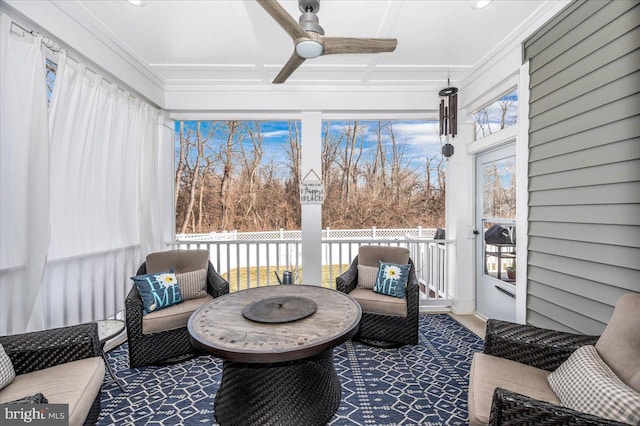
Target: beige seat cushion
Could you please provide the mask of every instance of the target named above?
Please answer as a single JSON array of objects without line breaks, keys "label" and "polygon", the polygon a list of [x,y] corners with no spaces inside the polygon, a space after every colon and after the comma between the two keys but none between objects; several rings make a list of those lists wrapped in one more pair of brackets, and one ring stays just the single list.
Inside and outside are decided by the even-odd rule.
[{"label": "beige seat cushion", "polygon": [[500,387],[509,390],[540,400],[560,405],[560,401],[550,388],[547,379],[550,372],[513,361],[481,353],[475,353],[471,364],[468,399],[469,425],[488,425],[493,394],[496,387]]},{"label": "beige seat cushion", "polygon": [[348,294],[358,301],[364,313],[365,313],[403,317],[407,317],[407,303],[405,298],[399,298],[376,293],[369,289],[361,288],[356,288]]},{"label": "beige seat cushion", "polygon": [[69,425],[74,426],[83,424],[96,397],[99,393],[105,374],[105,366],[102,357],[93,357],[59,365],[25,374],[17,375],[14,381],[8,386],[0,391],[0,404],[38,393],[42,393],[51,404],[69,404]]},{"label": "beige seat cushion", "polygon": [[204,304],[212,300],[212,296],[207,294],[207,296],[196,299],[185,300],[183,302],[158,311],[152,312],[143,316],[142,323],[142,334],[149,334],[186,327],[189,318],[194,311]]},{"label": "beige seat cushion", "polygon": [[629,293],[622,296],[617,302],[611,318],[595,346],[600,356],[621,380],[636,391],[640,393],[640,293]]},{"label": "beige seat cushion", "polygon": [[169,250],[169,251],[150,253],[146,258],[146,273],[164,272],[168,272],[170,268],[174,269],[175,273],[181,273],[193,271],[200,269],[208,269],[209,253],[207,250]]}]

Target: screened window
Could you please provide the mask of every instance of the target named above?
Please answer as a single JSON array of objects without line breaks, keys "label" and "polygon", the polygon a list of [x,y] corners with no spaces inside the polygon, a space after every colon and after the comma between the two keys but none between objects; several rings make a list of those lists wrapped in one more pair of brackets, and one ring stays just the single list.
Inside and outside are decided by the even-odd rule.
[{"label": "screened window", "polygon": [[242,232],[284,229],[300,229],[299,177],[300,173],[300,121],[242,121],[229,120],[225,121],[177,121],[175,131],[175,167],[176,233],[205,233],[237,230]]},{"label": "screened window", "polygon": [[517,123],[518,115],[518,98],[517,89],[514,90],[500,98],[491,104],[474,113],[475,121],[475,139],[478,140],[497,132],[505,128],[513,125]]},{"label": "screened window", "polygon": [[324,121],[322,127],[322,165],[325,196],[323,207],[323,227],[337,229],[357,229],[365,227],[390,228],[407,228],[421,226],[436,228],[444,227],[445,205],[445,161],[441,154],[441,142],[437,121],[410,121],[388,120],[366,121],[341,120],[337,121]]}]

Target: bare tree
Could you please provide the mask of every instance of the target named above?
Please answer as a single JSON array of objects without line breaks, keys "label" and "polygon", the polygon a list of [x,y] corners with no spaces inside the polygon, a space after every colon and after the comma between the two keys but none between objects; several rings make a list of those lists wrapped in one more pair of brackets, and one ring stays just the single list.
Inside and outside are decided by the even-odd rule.
[{"label": "bare tree", "polygon": [[203,223],[206,219],[207,215],[207,212],[204,207],[205,201],[205,191],[207,187],[208,178],[212,173],[212,160],[209,156],[204,156],[203,160],[204,162],[204,166],[201,173],[201,179],[199,180],[200,186],[200,190],[198,204],[198,218],[197,227],[194,231],[199,233],[204,231]]},{"label": "bare tree", "polygon": [[476,140],[481,132],[482,137],[489,136],[492,132],[489,120],[489,116],[487,108],[484,108],[474,114],[474,117],[476,129]]},{"label": "bare tree", "polygon": [[332,165],[336,163],[338,157],[340,146],[341,138],[333,137],[330,131],[330,121],[326,121],[324,124],[324,134],[322,146],[322,178],[325,185],[330,185],[332,176]]},{"label": "bare tree", "polygon": [[501,117],[500,124],[500,129],[504,129],[506,126],[511,125],[515,123],[514,118],[507,123],[508,114],[515,102],[507,97],[506,97],[498,101],[498,104],[500,108]]},{"label": "bare tree", "polygon": [[341,184],[341,199],[344,203],[348,204],[350,200],[350,191],[352,186],[357,183],[358,173],[358,165],[362,152],[363,140],[358,141],[359,134],[363,128],[357,120],[349,123],[348,127],[343,131],[345,144],[340,158],[342,171]]},{"label": "bare tree", "polygon": [[[185,233],[190,220],[192,217],[196,194],[200,170],[200,164],[204,151],[204,141],[201,134],[201,122],[198,120],[196,128],[197,155],[189,189],[189,202],[187,207],[183,224],[180,232]],[[191,228],[195,230],[195,218],[193,218],[194,222]]]},{"label": "bare tree", "polygon": [[242,212],[241,222],[246,223],[252,221],[257,225],[256,218],[250,218],[254,211],[258,189],[259,179],[258,170],[264,154],[263,141],[263,136],[260,130],[260,122],[242,123],[243,134],[246,134],[251,144],[249,152],[245,147],[245,144],[240,141],[239,146],[241,166],[241,186],[242,190],[238,198],[239,202],[236,203]]},{"label": "bare tree", "polygon": [[221,154],[223,165],[223,170],[220,183],[219,194],[219,198],[221,219],[221,229],[227,229],[227,225],[229,222],[229,207],[231,203],[229,197],[229,189],[231,181],[231,176],[233,168],[233,155],[235,142],[234,141],[239,125],[239,121],[227,121],[226,123],[228,134],[225,145],[222,150]]},{"label": "bare tree", "polygon": [[179,126],[179,149],[178,162],[176,170],[175,183],[175,196],[174,201],[177,205],[180,189],[182,179],[182,175],[184,171],[185,164],[185,160],[187,149],[187,143],[188,137],[184,133],[184,121],[180,121]]}]

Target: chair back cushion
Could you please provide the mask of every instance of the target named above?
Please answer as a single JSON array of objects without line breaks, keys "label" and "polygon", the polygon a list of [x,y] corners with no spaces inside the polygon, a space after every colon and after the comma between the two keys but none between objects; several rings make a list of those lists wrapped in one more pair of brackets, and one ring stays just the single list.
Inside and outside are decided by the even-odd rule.
[{"label": "chair back cushion", "polygon": [[368,245],[359,247],[358,258],[358,264],[368,266],[379,268],[379,261],[399,264],[408,264],[410,255],[409,249],[402,247],[393,247],[383,246]]},{"label": "chair back cushion", "polygon": [[640,392],[640,381],[637,377],[640,373],[640,293],[629,293],[622,296],[618,301],[608,324],[596,344],[596,349],[601,357],[623,382],[633,388],[636,392]]},{"label": "chair back cushion", "polygon": [[167,272],[172,267],[177,274],[208,268],[209,254],[208,250],[172,250],[168,251],[151,253],[146,257],[146,273]]}]

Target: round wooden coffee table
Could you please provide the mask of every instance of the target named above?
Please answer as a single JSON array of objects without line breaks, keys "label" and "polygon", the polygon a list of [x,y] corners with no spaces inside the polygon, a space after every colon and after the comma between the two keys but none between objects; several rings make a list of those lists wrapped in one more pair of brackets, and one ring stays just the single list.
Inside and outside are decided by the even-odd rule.
[{"label": "round wooden coffee table", "polygon": [[[261,287],[232,293],[216,298],[193,313],[188,322],[188,330],[194,345],[223,359],[223,374],[221,384],[215,398],[215,418],[220,425],[265,425],[272,424],[307,425],[326,424],[336,412],[341,400],[341,385],[333,364],[332,349],[356,334],[361,316],[361,306],[348,295],[334,290],[307,285]],[[274,315],[283,318],[283,322],[265,322],[245,317],[249,305],[275,298],[277,303],[273,309],[286,309],[290,298],[310,300],[315,304],[315,311],[300,319],[288,320],[286,315]]]}]

